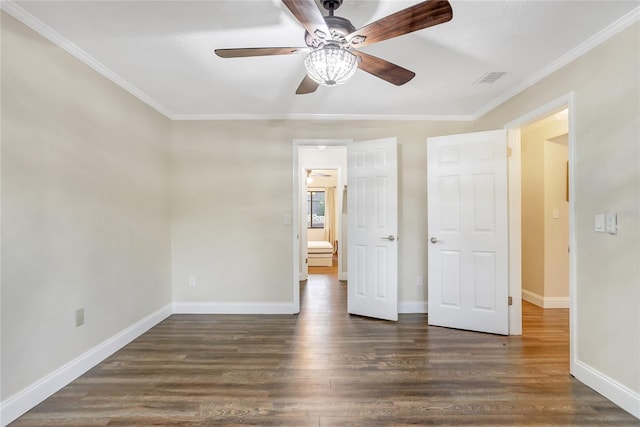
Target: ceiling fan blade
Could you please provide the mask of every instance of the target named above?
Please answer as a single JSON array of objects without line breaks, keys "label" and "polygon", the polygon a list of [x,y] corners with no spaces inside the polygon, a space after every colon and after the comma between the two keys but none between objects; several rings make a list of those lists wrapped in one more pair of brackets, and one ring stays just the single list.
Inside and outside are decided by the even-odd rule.
[{"label": "ceiling fan blade", "polygon": [[301,83],[296,91],[296,94],[307,94],[312,93],[316,91],[319,85],[319,84],[312,79],[307,75],[305,75],[305,77]]},{"label": "ceiling fan blade", "polygon": [[428,0],[390,15],[369,24],[357,30],[346,37],[354,47],[360,47],[392,38],[446,22],[452,19],[453,15],[452,9],[450,3],[445,0]]},{"label": "ceiling fan blade", "polygon": [[359,64],[359,68],[371,74],[397,86],[403,85],[412,79],[415,75],[415,73],[411,71],[387,61],[377,57],[358,51],[356,54],[362,58]]},{"label": "ceiling fan blade", "polygon": [[217,49],[214,51],[217,56],[224,58],[249,57],[256,56],[279,55],[286,55],[295,53],[306,50],[308,48],[288,47],[268,47],[266,48],[243,48],[221,49]]},{"label": "ceiling fan blade", "polygon": [[323,39],[329,38],[330,32],[322,14],[318,8],[314,0],[282,0],[283,2],[296,18],[309,33],[310,34],[318,38]]}]

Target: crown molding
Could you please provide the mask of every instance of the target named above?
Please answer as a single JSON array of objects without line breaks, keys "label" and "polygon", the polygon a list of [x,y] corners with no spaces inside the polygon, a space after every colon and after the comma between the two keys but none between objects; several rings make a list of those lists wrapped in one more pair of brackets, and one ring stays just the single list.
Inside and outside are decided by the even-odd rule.
[{"label": "crown molding", "polygon": [[172,115],[172,119],[178,121],[229,121],[252,120],[314,120],[337,121],[470,121],[474,120],[473,116],[467,115],[387,115],[333,114],[302,114],[280,115],[248,114],[195,114],[193,115],[185,114]]},{"label": "crown molding", "polygon": [[86,52],[19,6],[12,0],[0,0],[0,8],[76,58],[91,68],[127,91],[169,119],[177,121],[225,121],[248,120],[314,120],[337,121],[454,121],[467,122],[476,120],[537,83],[640,20],[640,6],[636,8],[526,79],[479,109],[470,115],[373,115],[349,114],[345,115],[329,114],[294,114],[286,115],[250,114],[174,114],[158,102],[98,61]]},{"label": "crown molding", "polygon": [[161,104],[133,85],[73,43],[44,23],[23,9],[12,0],[2,0],[0,3],[0,8],[8,13],[36,32],[50,41],[100,74],[113,82],[134,96],[168,118],[172,120],[173,114]]},{"label": "crown molding", "polygon": [[472,121],[476,120],[537,83],[606,41],[640,20],[640,5],[593,36],[583,42],[523,81],[484,106],[471,115]]}]

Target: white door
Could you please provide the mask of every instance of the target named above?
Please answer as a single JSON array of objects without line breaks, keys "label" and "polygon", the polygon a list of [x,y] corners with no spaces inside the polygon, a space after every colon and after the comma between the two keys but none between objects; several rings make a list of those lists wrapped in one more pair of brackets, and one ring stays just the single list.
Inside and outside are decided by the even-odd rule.
[{"label": "white door", "polygon": [[348,312],[353,314],[396,321],[398,317],[397,300],[397,259],[398,243],[397,146],[395,137],[381,140],[354,142],[347,145],[348,182],[347,196],[348,200],[347,216],[348,220]]},{"label": "white door", "polygon": [[505,130],[429,138],[427,142],[428,212],[428,324],[433,325],[500,334],[508,334],[508,253],[507,168],[507,135]]}]

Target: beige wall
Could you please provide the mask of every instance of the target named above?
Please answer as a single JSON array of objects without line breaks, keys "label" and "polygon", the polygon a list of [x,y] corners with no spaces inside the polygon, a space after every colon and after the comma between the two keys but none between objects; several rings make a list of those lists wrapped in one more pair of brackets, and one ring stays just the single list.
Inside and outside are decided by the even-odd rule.
[{"label": "beige wall", "polygon": [[527,127],[523,128],[521,134],[521,155],[522,161],[521,178],[522,246],[522,289],[541,296],[544,294],[544,153],[544,139],[538,137],[536,130],[539,130],[539,125],[532,129]]},{"label": "beige wall", "polygon": [[[169,278],[170,260],[168,185],[168,165],[170,121],[3,12],[2,17],[2,110],[1,151],[2,207],[1,332],[2,368],[1,399],[6,399],[136,322],[170,303],[171,291]],[[85,308],[85,326],[75,327],[75,309]]]},{"label": "beige wall", "polygon": [[[481,118],[476,124],[477,130],[498,128],[570,92],[574,93],[575,158],[574,169],[575,245],[573,249],[576,263],[575,278],[577,299],[576,352],[578,362],[615,380],[636,393],[640,393],[640,222],[639,218],[640,196],[640,64],[640,24],[636,23]],[[615,211],[619,213],[619,234],[615,236],[594,232],[594,214]]]},{"label": "beige wall", "polygon": [[[535,298],[527,300],[542,306],[543,302],[540,298],[569,296],[568,274],[569,270],[569,260],[567,251],[568,241],[568,203],[565,196],[566,181],[565,170],[567,157],[567,146],[548,141],[568,132],[568,123],[566,119],[558,120],[554,115],[521,128],[521,155],[522,163],[521,184],[522,188],[521,199],[522,225],[522,290],[535,294]],[[559,219],[553,219],[553,209],[558,209]]]},{"label": "beige wall", "polygon": [[[279,303],[292,302],[293,267],[292,226],[283,225],[282,215],[293,210],[292,157],[294,139],[346,139],[363,140],[397,136],[399,145],[399,225],[399,301],[426,301],[427,286],[416,287],[416,275],[426,276],[427,253],[426,192],[426,137],[466,132],[473,124],[452,122],[342,121],[239,121],[197,122],[173,122],[172,157],[172,198],[173,292],[174,302],[240,302]],[[198,285],[194,288],[187,287],[188,275],[197,276]]]},{"label": "beige wall", "polygon": [[[426,276],[426,137],[497,128],[568,92],[575,91],[576,162],[575,167],[577,322],[577,360],[640,393],[640,290],[638,285],[640,252],[640,182],[639,27],[638,23],[473,123],[370,121],[268,121],[170,122],[7,15],[2,14],[2,291],[2,400],[171,301],[184,301],[292,302],[292,227],[282,224],[283,215],[292,211],[292,140],[297,139],[372,139],[397,136],[399,143],[400,182],[399,300],[426,301],[427,288],[416,286],[416,275]],[[593,214],[618,211],[620,233],[616,236],[593,233]],[[85,306],[87,324],[75,329],[73,312]],[[197,276],[197,287],[188,289],[186,277]],[[167,204],[169,187],[171,191],[171,223]]]},{"label": "beige wall", "polygon": [[566,133],[550,140],[544,141],[544,150],[545,158],[544,167],[545,171],[544,176],[544,208],[545,212],[544,247],[545,266],[544,273],[544,298],[569,298],[569,255],[568,251],[569,241],[569,204],[566,197],[566,172],[568,157],[568,137]]}]

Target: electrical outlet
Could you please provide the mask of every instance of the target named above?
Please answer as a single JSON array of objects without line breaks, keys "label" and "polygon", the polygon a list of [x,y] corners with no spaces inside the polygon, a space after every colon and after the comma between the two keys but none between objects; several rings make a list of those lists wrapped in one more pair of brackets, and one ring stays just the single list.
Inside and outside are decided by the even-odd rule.
[{"label": "electrical outlet", "polygon": [[423,277],[422,275],[418,275],[416,281],[416,285],[419,287],[423,286],[424,282]]},{"label": "electrical outlet", "polygon": [[196,280],[194,276],[189,276],[188,279],[188,283],[189,287],[195,287],[196,285]]},{"label": "electrical outlet", "polygon": [[75,326],[78,327],[83,325],[85,320],[84,319],[84,308],[80,308],[75,311]]}]

